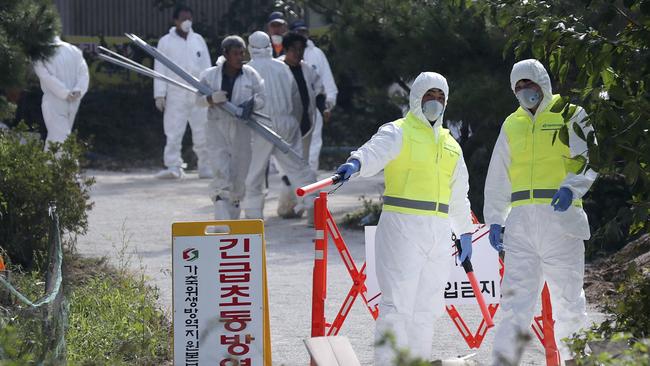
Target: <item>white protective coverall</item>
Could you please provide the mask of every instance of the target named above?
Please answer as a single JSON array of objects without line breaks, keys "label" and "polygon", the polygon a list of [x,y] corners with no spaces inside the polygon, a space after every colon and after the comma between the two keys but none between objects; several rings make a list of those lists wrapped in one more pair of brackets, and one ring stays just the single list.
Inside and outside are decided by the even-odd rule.
[{"label": "white protective coverall", "polygon": [[[563,361],[572,358],[566,346],[561,340],[586,325],[586,305],[583,287],[584,264],[584,241],[591,237],[586,214],[582,208],[572,205],[564,212],[556,212],[550,204],[530,204],[511,208],[511,185],[509,176],[510,152],[506,133],[502,127],[493,152],[485,184],[484,218],[487,224],[497,224],[505,226],[504,247],[506,252],[505,261],[505,273],[502,285],[502,317],[496,331],[493,353],[494,365],[515,364],[520,360],[522,348],[517,343],[521,334],[528,334],[544,281],[548,283],[552,301],[556,343]],[[544,95],[537,111],[543,111],[552,99],[552,89],[549,75],[538,60],[525,60],[514,65],[511,75],[511,85],[513,93],[518,80],[529,79],[540,86]],[[573,199],[580,199],[587,192],[597,176],[591,169],[584,174],[568,174],[560,186],[570,188],[573,193]],[[584,121],[587,116],[583,108],[578,107],[569,124],[569,145],[572,156],[582,155],[587,158],[587,144],[576,135],[572,127],[574,122]],[[593,129],[581,123],[585,135]],[[531,114],[533,123],[537,123],[535,116]]]},{"label": "white protective coverall", "polygon": [[[207,144],[214,176],[210,184],[211,197],[215,204],[215,219],[219,220],[240,219],[240,201],[244,198],[245,190],[245,182],[251,159],[251,131],[242,120],[234,116],[217,106],[210,106],[208,110],[207,137]],[[265,101],[264,82],[256,70],[245,64],[241,69],[241,73],[235,80],[230,100],[234,105],[239,105],[254,98],[254,109],[258,111],[264,107]],[[217,65],[206,70],[200,76],[201,82],[207,85],[213,90],[222,90],[223,70],[225,63],[218,63]],[[196,99],[197,105],[208,106],[205,96],[198,96]]]},{"label": "white protective coverall", "polygon": [[[305,62],[313,66],[322,81],[326,97],[325,103],[326,105],[326,110],[330,111],[335,107],[337,98],[338,90],[327,58],[322,50],[316,46],[312,40],[308,40],[306,49],[303,57]],[[319,166],[319,157],[322,144],[322,139],[323,117],[319,111],[316,117],[310,145],[309,156],[309,164],[313,170],[318,170]]]},{"label": "white protective coverall", "polygon": [[[377,227],[376,238],[376,275],[382,292],[375,334],[377,342],[389,330],[395,335],[398,349],[408,348],[413,356],[430,359],[432,353],[433,327],[434,320],[444,312],[444,290],[453,258],[450,254],[451,237],[452,231],[458,236],[473,231],[467,194],[469,188],[467,167],[462,156],[458,160],[452,179],[448,218],[383,211]],[[359,159],[361,166],[358,176],[367,177],[375,175],[400,154],[403,142],[403,129],[393,122],[383,125],[369,141],[352,153],[350,159]],[[445,78],[437,73],[427,72],[422,74],[415,80],[410,93],[410,111],[424,124],[434,129],[434,135],[438,138],[444,116],[440,117],[432,127],[422,112],[422,98],[429,89],[438,88],[445,92],[445,105],[450,92]],[[375,366],[393,365],[394,352],[387,346],[375,347]]]},{"label": "white protective coverall", "polygon": [[[192,133],[193,149],[197,156],[199,175],[203,177],[212,177],[206,143],[206,108],[195,103],[196,95],[191,92],[154,78],[154,98],[165,97],[164,117],[163,118],[166,143],[164,150],[164,163],[166,167],[180,169],[183,164],[181,154],[182,140],[189,120]],[[207,46],[202,36],[190,29],[186,39],[178,35],[176,28],[172,27],[167,35],[163,36],[159,41],[157,49],[186,71],[196,77],[211,66],[211,61]],[[154,67],[156,71],[175,80],[187,83],[159,62],[155,60]]]},{"label": "white protective coverall", "polygon": [[[81,99],[87,92],[89,84],[89,77],[87,65],[79,48],[61,40],[58,36],[52,42],[57,46],[54,55],[43,61],[34,62],[34,71],[39,78],[41,87],[44,94],[42,100],[42,112],[47,131],[46,150],[49,142],[63,142],[71,132]],[[73,100],[67,100],[71,92],[79,92],[81,96]]]},{"label": "white protective coverall", "polygon": [[[299,121],[302,116],[302,103],[296,82],[290,70],[286,64],[272,57],[272,48],[269,37],[266,33],[258,31],[250,35],[248,48],[251,56],[251,60],[248,65],[256,70],[264,80],[266,99],[262,112],[271,117],[271,122],[260,118],[261,122],[265,123],[291,145],[296,152],[302,154],[302,142]],[[246,194],[242,206],[247,218],[262,218],[265,194],[264,190],[266,169],[272,154],[281,168],[289,178],[294,188],[313,183],[316,179],[316,173],[309,168],[305,161],[296,161],[289,155],[283,153],[272,144],[257,134],[252,133],[252,159],[246,182]],[[303,197],[304,202],[299,203],[306,208],[313,206],[313,196]]]},{"label": "white protective coverall", "polygon": [[[319,112],[316,106],[316,96],[324,92],[324,88],[320,77],[314,68],[303,60],[301,63],[301,69],[306,83],[309,100],[309,105],[308,114],[311,124],[310,130],[306,134],[302,136],[303,152],[303,157],[305,161],[309,161],[310,148],[312,135],[317,117]],[[278,200],[278,207],[277,211],[279,216],[284,217],[293,217],[301,215],[300,206],[298,202],[294,191],[290,185],[282,184]],[[281,176],[286,175],[278,163],[276,166],[279,171]],[[284,61],[284,55],[276,59]]]}]

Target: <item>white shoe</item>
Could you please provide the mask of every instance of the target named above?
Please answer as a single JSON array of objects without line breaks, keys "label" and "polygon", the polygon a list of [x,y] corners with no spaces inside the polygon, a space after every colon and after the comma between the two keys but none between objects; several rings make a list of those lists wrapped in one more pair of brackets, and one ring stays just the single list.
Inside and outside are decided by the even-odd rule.
[{"label": "white shoe", "polygon": [[229,207],[230,205],[228,201],[221,199],[214,202],[214,216],[215,220],[230,220],[230,216]]},{"label": "white shoe", "polygon": [[155,176],[156,179],[180,179],[184,177],[184,173],[182,168],[180,167],[169,167],[169,168],[159,171]]},{"label": "white shoe", "polygon": [[240,201],[230,202],[229,208],[230,218],[233,220],[239,220],[241,215],[241,210],[239,202]]},{"label": "white shoe", "polygon": [[263,219],[263,211],[260,207],[259,209],[255,208],[253,209],[244,209],[244,215],[246,219]]},{"label": "white shoe", "polygon": [[214,176],[214,174],[211,168],[211,167],[200,164],[198,168],[198,175],[199,179],[212,179]]},{"label": "white shoe", "polygon": [[[285,218],[292,218],[301,217],[294,210],[298,204],[297,198],[291,187],[283,183],[282,183],[278,199],[278,204],[277,213],[280,217]],[[302,212],[299,213],[302,214]]]}]

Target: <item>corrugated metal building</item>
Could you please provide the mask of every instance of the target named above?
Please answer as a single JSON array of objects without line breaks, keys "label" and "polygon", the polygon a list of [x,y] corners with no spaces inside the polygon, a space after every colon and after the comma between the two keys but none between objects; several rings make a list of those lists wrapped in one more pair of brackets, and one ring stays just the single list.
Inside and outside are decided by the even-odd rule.
[{"label": "corrugated metal building", "polygon": [[[53,0],[61,16],[64,36],[121,36],[126,32],[133,33],[144,36],[158,36],[167,32],[172,22],[173,8],[161,10],[154,5],[154,0]],[[194,22],[200,22],[212,28],[224,31],[231,31],[227,25],[232,23],[234,17],[242,18],[239,23],[244,24],[248,27],[261,26],[259,19],[263,19],[272,5],[271,0],[188,0],[184,2],[193,9]]]}]

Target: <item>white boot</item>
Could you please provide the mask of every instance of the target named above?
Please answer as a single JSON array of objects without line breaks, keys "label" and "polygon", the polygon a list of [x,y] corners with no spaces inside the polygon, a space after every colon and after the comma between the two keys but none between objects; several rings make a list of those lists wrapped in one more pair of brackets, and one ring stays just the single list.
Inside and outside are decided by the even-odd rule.
[{"label": "white boot", "polygon": [[230,203],[229,207],[230,219],[233,220],[239,220],[241,215],[241,210],[240,206],[239,201],[235,201]]},{"label": "white boot", "polygon": [[284,181],[282,182],[280,190],[278,200],[278,205],[277,212],[280,217],[285,218],[294,218],[302,216],[302,212],[299,214],[294,210],[298,204],[298,200],[290,185],[286,185]]},{"label": "white boot", "polygon": [[159,171],[154,177],[157,179],[180,179],[184,177],[184,173],[182,168],[180,167],[169,167],[169,168]]},{"label": "white boot", "polygon": [[215,220],[230,220],[231,218],[229,208],[230,205],[228,201],[222,199],[218,199],[218,200],[214,202],[214,216]]},{"label": "white boot", "polygon": [[244,209],[244,215],[246,219],[263,219],[263,210],[260,208],[247,208],[249,209]]},{"label": "white boot", "polygon": [[202,163],[200,159],[199,161],[198,166],[198,175],[199,179],[212,179],[214,176],[213,170],[209,164]]}]

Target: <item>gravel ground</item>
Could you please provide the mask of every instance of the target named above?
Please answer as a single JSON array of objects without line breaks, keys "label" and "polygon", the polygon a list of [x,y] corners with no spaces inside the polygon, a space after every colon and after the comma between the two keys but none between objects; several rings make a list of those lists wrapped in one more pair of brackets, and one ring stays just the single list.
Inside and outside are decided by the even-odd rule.
[{"label": "gravel ground", "polygon": [[[136,270],[143,270],[152,284],[160,289],[160,305],[171,314],[171,223],[178,221],[203,221],[212,219],[212,204],[208,197],[207,180],[200,180],[191,171],[185,179],[176,182],[153,179],[154,171],[120,172],[88,171],[97,181],[90,194],[95,205],[89,216],[89,232],[78,239],[77,248],[82,255],[98,257],[106,256],[116,265],[125,264]],[[273,365],[307,365],[309,358],[302,341],[310,335],[312,270],[313,264],[313,230],[305,226],[305,219],[282,220],[276,217],[278,177],[274,175],[269,178],[271,187],[265,210],[266,222],[267,262],[269,286],[273,361]],[[494,332],[490,331],[479,350],[470,350],[448,317],[444,316],[437,321],[436,340],[431,351],[435,358],[450,358],[476,352],[475,360],[482,364],[488,363]],[[372,365],[374,320],[360,302],[353,307],[340,333],[348,337],[362,365]],[[336,218],[361,206],[359,197],[377,198],[381,191],[381,177],[374,177],[345,185],[329,197],[329,208]],[[328,282],[327,320],[332,321],[351,285],[347,272],[331,243]],[[364,261],[363,231],[340,229],[351,253],[359,265]],[[535,339],[528,347],[522,365],[544,365],[543,348]],[[458,307],[470,327],[477,327],[481,313],[474,307]],[[601,320],[603,315],[591,309],[590,321]],[[494,320],[499,321],[499,312]],[[321,177],[328,176],[322,172]]]}]

